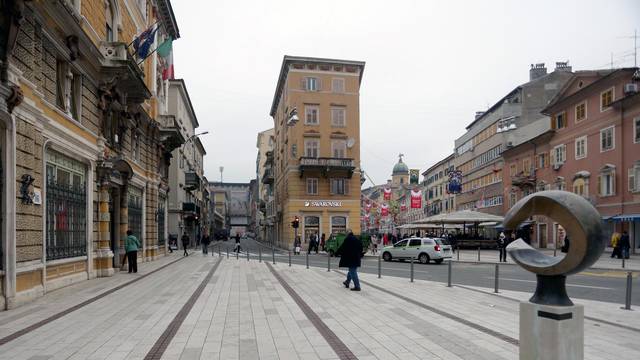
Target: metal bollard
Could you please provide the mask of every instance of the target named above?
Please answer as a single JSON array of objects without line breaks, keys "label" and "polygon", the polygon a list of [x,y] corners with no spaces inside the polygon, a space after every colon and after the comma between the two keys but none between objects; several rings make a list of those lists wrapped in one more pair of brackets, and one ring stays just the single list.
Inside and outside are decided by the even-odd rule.
[{"label": "metal bollard", "polygon": [[261,252],[261,248],[259,248],[259,262],[262,262]]},{"label": "metal bollard", "polygon": [[220,258],[221,256],[221,246],[222,245],[218,244],[218,254]]},{"label": "metal bollard", "polygon": [[499,293],[499,264],[495,264],[495,268],[494,283],[494,293]]},{"label": "metal bollard", "polygon": [[378,278],[381,278],[381,257],[379,253],[378,260]]},{"label": "metal bollard", "polygon": [[481,249],[482,248],[478,247],[478,257],[477,255],[478,260],[476,261],[480,262],[480,253]]},{"label": "metal bollard", "polygon": [[328,252],[327,254],[327,260],[328,258],[327,265],[327,272],[330,272],[331,264],[331,258]]},{"label": "metal bollard", "polygon": [[622,260],[622,267],[624,270],[625,266],[625,259],[623,255]]},{"label": "metal bollard", "polygon": [[556,257],[557,248],[554,244],[554,249],[553,256]]},{"label": "metal bollard", "polygon": [[447,287],[452,287],[452,280],[452,260],[448,261],[448,274]]},{"label": "metal bollard", "polygon": [[309,254],[307,251],[306,256],[306,269],[309,269]]},{"label": "metal bollard", "polygon": [[247,261],[251,260],[249,258],[249,252],[247,249]]},{"label": "metal bollard", "polygon": [[239,250],[240,249],[236,250],[236,260],[240,259],[239,258]]},{"label": "metal bollard", "polygon": [[410,265],[410,282],[414,283],[414,258],[412,255]]},{"label": "metal bollard", "polygon": [[460,249],[457,245],[456,249],[457,257],[457,261],[461,260],[460,259]]},{"label": "metal bollard", "polygon": [[291,266],[291,250],[288,251],[289,264],[288,264],[290,268]]},{"label": "metal bollard", "polygon": [[272,261],[274,265],[276,264],[275,255],[275,248],[272,248]]},{"label": "metal bollard", "polygon": [[226,249],[227,255],[226,253],[227,256],[227,260],[229,257],[229,248],[227,245]]},{"label": "metal bollard", "polygon": [[626,296],[625,301],[625,305],[624,309],[627,310],[631,310],[632,287],[632,272],[628,272],[627,275]]}]

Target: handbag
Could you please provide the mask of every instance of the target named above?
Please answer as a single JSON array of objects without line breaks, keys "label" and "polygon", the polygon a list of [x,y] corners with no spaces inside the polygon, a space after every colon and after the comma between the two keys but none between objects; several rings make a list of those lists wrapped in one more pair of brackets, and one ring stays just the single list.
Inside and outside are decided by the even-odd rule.
[{"label": "handbag", "polygon": [[295,248],[295,252],[298,253],[302,250],[301,249],[300,246],[296,246]]}]

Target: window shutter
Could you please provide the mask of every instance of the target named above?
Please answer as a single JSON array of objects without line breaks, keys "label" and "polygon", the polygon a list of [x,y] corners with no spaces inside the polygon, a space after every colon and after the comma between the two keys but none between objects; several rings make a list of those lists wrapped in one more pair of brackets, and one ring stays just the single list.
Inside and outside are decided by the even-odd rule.
[{"label": "window shutter", "polygon": [[602,180],[602,175],[599,175],[597,178],[597,192],[599,196],[602,196],[603,193],[602,188],[603,181]]},{"label": "window shutter", "polygon": [[556,117],[555,115],[551,117],[551,127],[552,129],[556,129],[557,128],[556,125]]},{"label": "window shutter", "polygon": [[301,79],[301,89],[303,90],[307,90],[307,79],[308,78],[304,77],[302,78]]},{"label": "window shutter", "polygon": [[554,165],[555,163],[555,157],[554,155],[555,149],[552,149],[549,154],[550,162],[551,165]]},{"label": "window shutter", "polygon": [[636,167],[633,167],[628,170],[628,187],[630,192],[635,192],[636,190],[635,186],[636,185],[635,168]]},{"label": "window shutter", "polygon": [[321,91],[322,87],[322,82],[320,78],[316,78],[316,87],[317,85],[316,91]]},{"label": "window shutter", "polygon": [[610,173],[611,175],[611,195],[615,195],[616,193],[616,174],[615,170]]}]

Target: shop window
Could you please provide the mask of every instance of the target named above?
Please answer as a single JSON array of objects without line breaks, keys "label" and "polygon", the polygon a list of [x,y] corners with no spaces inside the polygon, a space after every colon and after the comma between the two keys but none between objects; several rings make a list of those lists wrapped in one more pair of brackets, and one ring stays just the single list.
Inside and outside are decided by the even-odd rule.
[{"label": "shop window", "polygon": [[331,219],[331,232],[332,234],[341,233],[346,233],[347,227],[347,218],[344,216],[332,216]]}]

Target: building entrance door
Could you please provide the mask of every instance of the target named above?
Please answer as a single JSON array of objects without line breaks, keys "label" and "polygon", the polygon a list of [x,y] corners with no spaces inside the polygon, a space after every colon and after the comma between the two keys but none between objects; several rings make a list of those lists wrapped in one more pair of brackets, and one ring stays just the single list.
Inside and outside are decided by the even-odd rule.
[{"label": "building entrance door", "polygon": [[317,239],[319,240],[319,236],[320,230],[319,226],[320,224],[320,218],[317,216],[304,216],[304,237],[303,242],[308,243],[310,239],[312,234],[316,234]]}]

